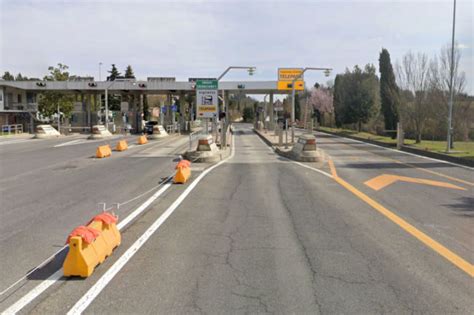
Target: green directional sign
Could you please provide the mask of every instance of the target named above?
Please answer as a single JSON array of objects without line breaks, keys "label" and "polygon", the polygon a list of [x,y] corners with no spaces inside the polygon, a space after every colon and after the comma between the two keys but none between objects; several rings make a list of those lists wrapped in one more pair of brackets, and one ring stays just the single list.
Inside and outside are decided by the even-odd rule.
[{"label": "green directional sign", "polygon": [[218,88],[218,84],[217,80],[197,80],[196,83],[196,89],[207,90],[217,90]]}]

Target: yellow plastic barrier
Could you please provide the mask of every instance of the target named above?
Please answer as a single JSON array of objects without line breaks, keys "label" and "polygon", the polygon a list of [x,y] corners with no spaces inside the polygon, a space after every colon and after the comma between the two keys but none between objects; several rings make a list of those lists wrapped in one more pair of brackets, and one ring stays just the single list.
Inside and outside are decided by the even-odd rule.
[{"label": "yellow plastic barrier", "polygon": [[[104,261],[106,257],[110,256],[115,248],[121,244],[121,236],[116,226],[116,217],[108,213],[104,213],[95,217],[86,227],[82,226],[74,230],[69,238],[69,251],[63,265],[63,271],[65,276],[74,276],[87,277],[92,274],[96,266]],[[72,234],[77,230],[77,234]],[[89,233],[91,231],[94,233]]]},{"label": "yellow plastic barrier", "polygon": [[116,150],[119,151],[124,151],[128,149],[128,145],[126,140],[121,140],[117,143]]},{"label": "yellow plastic barrier", "polygon": [[74,276],[87,277],[91,275],[95,268],[100,262],[99,255],[94,243],[88,244],[79,236],[75,236],[70,238],[69,243],[69,251],[63,265],[64,276]]},{"label": "yellow plastic barrier", "polygon": [[190,162],[186,160],[181,160],[176,166],[176,173],[173,179],[174,183],[180,183],[182,184],[186,183],[191,176],[191,173]]},{"label": "yellow plastic barrier", "polygon": [[146,144],[148,141],[146,137],[147,136],[140,136],[138,139],[138,144],[143,145],[141,144]]},{"label": "yellow plastic barrier", "polygon": [[96,153],[96,157],[98,158],[102,158],[111,156],[111,149],[109,145],[103,145],[105,146],[101,146],[97,147]]}]

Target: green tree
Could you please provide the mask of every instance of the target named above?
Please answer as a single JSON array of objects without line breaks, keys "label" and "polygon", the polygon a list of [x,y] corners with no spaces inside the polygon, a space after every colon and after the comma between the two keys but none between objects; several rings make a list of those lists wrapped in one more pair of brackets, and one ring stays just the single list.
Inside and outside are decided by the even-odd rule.
[{"label": "green tree", "polygon": [[128,65],[125,71],[124,77],[127,79],[135,79],[135,76],[132,68],[131,65]]},{"label": "green tree", "polygon": [[3,80],[9,81],[13,81],[15,80],[14,76],[10,73],[11,72],[5,71],[4,75],[2,77]]},{"label": "green tree", "polygon": [[356,65],[353,71],[346,70],[346,73],[336,76],[334,95],[334,103],[336,114],[336,123],[339,125],[356,123],[358,131],[361,131],[362,123],[367,123],[374,115],[378,111],[379,101],[379,80],[375,73],[375,67],[367,64],[363,70]]},{"label": "green tree", "polygon": [[[399,90],[397,86],[393,69],[390,58],[390,55],[387,49],[383,48],[380,54],[379,60],[380,82],[381,111],[384,117],[385,127],[386,130],[396,130],[399,119],[399,115],[398,111],[400,102]],[[392,133],[392,137],[395,138],[396,133]]]},{"label": "green tree", "polygon": [[243,118],[244,122],[252,122],[254,120],[255,114],[254,109],[251,107],[245,107],[243,111]]},{"label": "green tree", "polygon": [[116,67],[115,64],[111,64],[112,67],[110,71],[107,71],[111,74],[107,77],[107,81],[113,81],[118,77],[121,75],[121,74]]},{"label": "green tree", "polygon": [[335,122],[337,127],[342,127],[344,120],[344,97],[345,95],[344,90],[344,86],[345,82],[344,81],[345,77],[344,74],[339,74],[335,76],[334,88],[334,92],[333,99],[335,118]]},{"label": "green tree", "polygon": [[16,77],[15,76],[15,81],[26,81],[29,79],[25,76],[22,76],[21,73],[18,73]]},{"label": "green tree", "polygon": [[[73,109],[73,103],[74,99],[72,95],[54,91],[45,91],[39,95],[39,103],[38,109],[41,114],[46,117],[50,117],[58,111],[62,112],[65,117],[69,117]],[[50,73],[44,77],[44,80],[51,81],[66,81],[69,77],[68,66],[58,63],[57,67],[50,66],[48,69]]]}]

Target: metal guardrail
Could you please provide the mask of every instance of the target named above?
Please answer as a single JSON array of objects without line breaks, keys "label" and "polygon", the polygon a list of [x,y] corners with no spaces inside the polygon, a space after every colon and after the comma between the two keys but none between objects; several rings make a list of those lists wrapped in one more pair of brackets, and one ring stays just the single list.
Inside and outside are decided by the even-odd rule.
[{"label": "metal guardrail", "polygon": [[9,135],[13,134],[11,133],[18,134],[23,133],[23,125],[19,124],[14,124],[12,125],[2,125],[2,135],[8,134]]},{"label": "metal guardrail", "polygon": [[170,134],[175,133],[179,133],[180,131],[179,127],[180,129],[179,123],[176,123],[172,124],[166,126],[166,131]]}]

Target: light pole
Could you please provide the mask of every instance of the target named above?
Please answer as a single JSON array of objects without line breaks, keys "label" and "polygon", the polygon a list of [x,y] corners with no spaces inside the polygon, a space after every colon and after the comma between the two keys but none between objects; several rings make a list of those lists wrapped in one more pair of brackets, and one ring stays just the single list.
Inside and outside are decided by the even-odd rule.
[{"label": "light pole", "polygon": [[292,80],[292,100],[291,117],[292,137],[291,142],[294,143],[294,137],[295,133],[294,129],[295,117],[295,83],[298,79],[302,77],[303,75],[307,70],[324,71],[326,77],[330,75],[332,68],[309,67],[307,67],[303,69],[303,70],[299,75]]},{"label": "light pole", "polygon": [[102,62],[99,62],[99,83],[101,80],[101,70]]},{"label": "light pole", "polygon": [[[223,124],[223,127],[221,131],[221,149],[226,147],[225,146],[227,145],[225,136],[226,132],[226,130],[229,124],[228,109],[228,104],[225,104],[225,93],[223,89],[223,104],[225,108],[226,117],[225,118],[225,124]],[[256,67],[252,66],[230,66],[217,78],[217,82],[218,82],[232,69],[244,69],[248,71],[249,75],[253,75],[256,69]]]},{"label": "light pole", "polygon": [[455,32],[455,28],[456,6],[456,0],[454,0],[453,13],[452,36],[451,56],[450,73],[450,82],[449,89],[450,94],[448,108],[449,106],[448,122],[447,141],[447,145],[446,152],[450,152],[453,147],[452,138],[452,116],[453,106],[454,90],[453,83],[454,77],[454,50]]}]

